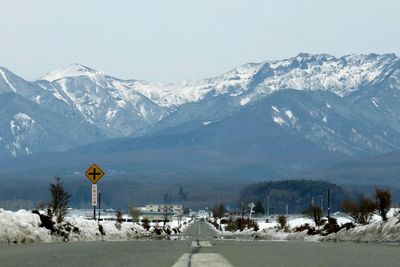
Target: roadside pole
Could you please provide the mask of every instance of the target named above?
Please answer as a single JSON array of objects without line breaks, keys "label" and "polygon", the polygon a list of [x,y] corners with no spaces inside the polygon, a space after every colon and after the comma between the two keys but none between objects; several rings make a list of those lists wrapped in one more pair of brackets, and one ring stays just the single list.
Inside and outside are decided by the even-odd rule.
[{"label": "roadside pole", "polygon": [[99,190],[98,197],[98,221],[100,221],[101,206],[101,193]]},{"label": "roadside pole", "polygon": [[250,212],[249,219],[251,220],[253,209],[255,206],[254,202],[250,202],[252,203],[249,203]]},{"label": "roadside pole", "polygon": [[330,194],[330,189],[328,189],[328,205],[327,209],[328,219],[330,218],[330,196],[331,192]]}]

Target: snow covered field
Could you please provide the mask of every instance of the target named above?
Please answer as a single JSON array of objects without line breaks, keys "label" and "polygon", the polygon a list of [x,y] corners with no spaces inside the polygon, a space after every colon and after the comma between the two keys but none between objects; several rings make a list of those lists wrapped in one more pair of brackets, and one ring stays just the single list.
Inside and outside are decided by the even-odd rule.
[{"label": "snow covered field", "polygon": [[150,223],[150,230],[145,230],[141,224],[129,222],[124,222],[119,225],[114,221],[103,221],[99,222],[87,219],[83,216],[70,216],[66,217],[65,221],[59,225],[55,224],[56,233],[51,234],[51,231],[41,226],[42,222],[38,214],[34,214],[30,211],[20,210],[16,212],[0,209],[0,243],[13,243],[17,244],[22,243],[47,242],[68,241],[84,241],[107,240],[126,240],[152,236],[157,235],[165,236],[169,235],[176,235],[189,225],[190,218],[183,217],[181,221],[181,227],[179,228],[178,220],[174,220],[164,226],[163,223]]}]

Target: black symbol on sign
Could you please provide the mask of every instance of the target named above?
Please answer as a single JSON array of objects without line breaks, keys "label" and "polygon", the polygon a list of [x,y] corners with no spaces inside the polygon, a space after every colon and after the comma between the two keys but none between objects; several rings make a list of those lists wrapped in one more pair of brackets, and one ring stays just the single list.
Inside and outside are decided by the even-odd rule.
[{"label": "black symbol on sign", "polygon": [[95,177],[99,175],[100,176],[103,174],[99,172],[96,172],[96,168],[93,168],[93,171],[91,173],[87,173],[91,176],[92,176],[92,178],[95,182],[97,178]]}]

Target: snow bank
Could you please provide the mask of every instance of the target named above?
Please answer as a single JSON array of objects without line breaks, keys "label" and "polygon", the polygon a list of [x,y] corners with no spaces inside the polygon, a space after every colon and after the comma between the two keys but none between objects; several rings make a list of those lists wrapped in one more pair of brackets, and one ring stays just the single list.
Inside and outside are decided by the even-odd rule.
[{"label": "snow bank", "polygon": [[321,240],[326,241],[348,241],[371,242],[400,242],[400,216],[395,217],[391,217],[387,222],[381,222],[381,220],[377,220],[367,225],[360,225],[354,228],[348,230],[344,229],[336,233],[331,234],[321,239]]},{"label": "snow bank", "polygon": [[49,230],[41,226],[42,223],[39,215],[35,214],[30,211],[22,210],[15,212],[0,209],[0,243],[23,243],[46,242],[69,241],[73,242],[80,241],[113,240],[127,240],[145,237],[149,237],[158,235],[163,236],[180,234],[190,223],[190,218],[182,218],[180,228],[178,221],[174,220],[166,225],[160,224],[159,225],[153,224],[149,230],[145,230],[139,223],[126,222],[118,223],[115,221],[103,221],[99,222],[86,219],[82,216],[70,216],[65,218],[65,221],[60,224],[55,224],[53,233]]},{"label": "snow bank", "polygon": [[117,227],[118,224],[114,221],[105,221],[99,222],[91,220],[88,220],[83,217],[67,217],[65,221],[79,229],[79,232],[73,231],[69,234],[68,241],[82,241],[105,240],[126,240],[133,239],[141,237],[149,236],[151,233],[145,230],[142,226],[135,223],[127,222],[120,223],[120,227]]},{"label": "snow bank", "polygon": [[20,210],[16,212],[7,211],[0,208],[0,243],[22,243],[45,242],[49,242],[53,239],[51,239],[50,231],[44,228],[39,227],[41,223],[40,218],[37,214],[34,214],[29,211],[24,210]]},{"label": "snow bank", "polygon": [[[382,222],[381,218],[377,215],[373,216],[370,224],[366,225],[357,225],[353,228],[348,229],[344,228],[337,232],[324,236],[319,234],[309,235],[307,230],[295,232],[295,228],[308,224],[311,227],[315,227],[314,222],[309,218],[298,216],[289,216],[287,223],[288,227],[287,231],[278,229],[278,223],[273,219],[268,222],[264,219],[258,219],[259,230],[249,229],[240,230],[233,232],[217,229],[215,227],[212,223],[209,223],[217,232],[221,237],[240,237],[242,236],[253,237],[257,239],[270,240],[290,240],[313,241],[345,241],[368,242],[400,242],[400,214],[396,215],[395,211],[391,210],[388,214],[389,218],[388,222]],[[350,219],[342,215],[337,215],[336,219],[339,226],[341,226],[352,221]],[[225,224],[222,224],[222,229],[224,229]],[[322,230],[323,226],[318,229]],[[211,218],[211,222],[215,221]],[[220,223],[218,219],[216,223]]]}]

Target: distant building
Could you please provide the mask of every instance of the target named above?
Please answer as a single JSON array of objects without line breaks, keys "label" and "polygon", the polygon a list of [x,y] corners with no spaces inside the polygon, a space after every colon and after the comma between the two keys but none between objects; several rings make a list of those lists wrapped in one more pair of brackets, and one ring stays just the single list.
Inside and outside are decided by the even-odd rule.
[{"label": "distant building", "polygon": [[141,209],[141,215],[142,219],[146,218],[150,220],[151,221],[164,221],[165,219],[168,221],[172,221],[172,218],[178,216],[182,216],[183,214],[183,210],[182,205],[176,205],[172,204],[170,205],[160,204],[150,204]]},{"label": "distant building", "polygon": [[199,210],[197,213],[197,217],[200,218],[204,218],[204,219],[211,216],[210,215],[206,210]]}]

